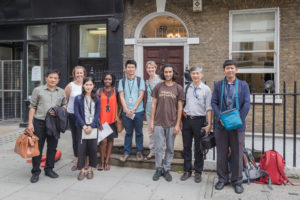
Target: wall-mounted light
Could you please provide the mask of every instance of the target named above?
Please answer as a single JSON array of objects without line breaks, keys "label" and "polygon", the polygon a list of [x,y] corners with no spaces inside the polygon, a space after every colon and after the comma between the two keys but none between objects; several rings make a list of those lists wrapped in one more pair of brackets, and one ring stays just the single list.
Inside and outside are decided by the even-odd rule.
[{"label": "wall-mounted light", "polygon": [[94,28],[96,29],[88,29],[89,33],[95,35],[106,35],[106,28],[96,28],[98,29]]}]

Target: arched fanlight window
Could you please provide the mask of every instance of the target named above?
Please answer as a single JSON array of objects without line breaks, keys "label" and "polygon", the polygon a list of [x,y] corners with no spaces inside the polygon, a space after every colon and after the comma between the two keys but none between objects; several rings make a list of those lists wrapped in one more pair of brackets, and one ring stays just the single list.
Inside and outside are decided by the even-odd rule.
[{"label": "arched fanlight window", "polygon": [[187,37],[187,32],[185,28],[182,23],[178,20],[172,17],[168,16],[158,16],[160,17],[156,17],[151,20],[144,26],[140,36],[142,38],[178,38]]}]

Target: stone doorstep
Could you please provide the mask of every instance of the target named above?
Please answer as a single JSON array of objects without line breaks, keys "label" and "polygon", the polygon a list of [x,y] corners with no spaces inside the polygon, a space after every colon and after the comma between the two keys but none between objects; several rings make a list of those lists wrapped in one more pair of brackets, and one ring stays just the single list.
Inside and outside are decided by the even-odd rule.
[{"label": "stone doorstep", "polygon": [[[130,155],[126,162],[124,162],[120,161],[120,156],[123,154],[111,154],[110,163],[111,165],[123,167],[141,168],[150,169],[155,169],[155,160],[154,158],[150,160],[144,161],[137,161],[135,155]],[[171,165],[171,171],[179,171],[183,169],[183,159],[180,159],[174,158]]]},{"label": "stone doorstep", "polygon": [[[112,150],[112,154],[118,154],[122,155],[124,151],[124,146],[122,145],[114,145]],[[182,150],[176,150],[175,148],[174,153],[174,158],[183,159],[183,154]],[[147,156],[148,155],[150,150],[148,149],[150,148],[144,147],[143,154],[145,156]],[[136,147],[132,147],[131,155],[135,156],[136,154]]]}]

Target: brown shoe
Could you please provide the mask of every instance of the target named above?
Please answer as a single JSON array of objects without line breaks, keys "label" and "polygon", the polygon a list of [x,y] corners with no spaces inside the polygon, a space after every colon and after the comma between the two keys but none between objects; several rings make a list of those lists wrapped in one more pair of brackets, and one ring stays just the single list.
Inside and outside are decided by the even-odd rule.
[{"label": "brown shoe", "polygon": [[137,152],[137,153],[136,157],[137,161],[143,161],[144,157],[143,159],[143,156],[141,152]]},{"label": "brown shoe", "polygon": [[93,177],[93,171],[88,171],[87,174],[87,179],[92,179]]},{"label": "brown shoe", "polygon": [[80,181],[84,179],[85,177],[85,173],[84,172],[80,172],[78,175],[77,179]]},{"label": "brown shoe", "polygon": [[191,177],[191,173],[190,172],[186,172],[181,176],[180,180],[181,178],[181,181],[185,181],[186,180],[190,177]]},{"label": "brown shoe", "polygon": [[194,180],[196,183],[200,183],[202,179],[201,176],[201,174],[199,173],[195,173],[195,177]]},{"label": "brown shoe", "polygon": [[125,154],[120,157],[120,161],[125,162],[126,162],[129,156],[128,154]]}]

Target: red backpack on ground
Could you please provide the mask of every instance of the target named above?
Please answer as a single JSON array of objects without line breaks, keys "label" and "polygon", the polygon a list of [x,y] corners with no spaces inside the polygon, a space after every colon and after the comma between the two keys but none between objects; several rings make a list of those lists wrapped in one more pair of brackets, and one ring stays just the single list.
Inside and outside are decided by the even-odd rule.
[{"label": "red backpack on ground", "polygon": [[[284,184],[285,186],[288,182],[289,183],[293,185],[297,185],[300,186],[300,184],[293,184],[286,176],[284,172],[285,166],[285,161],[281,155],[281,154],[273,150],[268,150],[270,151],[266,151],[260,159],[260,168],[268,172],[269,176],[271,179],[271,183],[274,184],[280,185]],[[268,183],[268,177],[264,176],[265,177],[260,177],[259,183]]]}]

